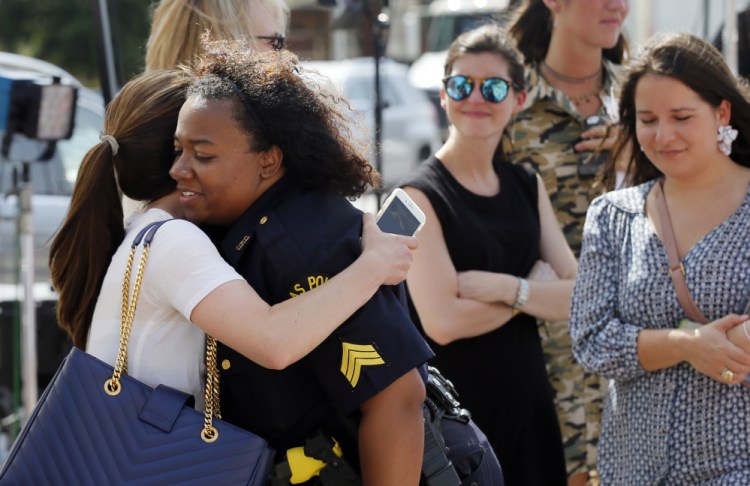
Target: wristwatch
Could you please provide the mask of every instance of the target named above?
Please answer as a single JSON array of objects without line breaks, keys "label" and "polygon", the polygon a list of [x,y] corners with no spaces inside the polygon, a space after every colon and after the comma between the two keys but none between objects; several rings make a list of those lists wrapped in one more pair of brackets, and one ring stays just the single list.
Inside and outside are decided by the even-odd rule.
[{"label": "wristwatch", "polygon": [[522,278],[518,277],[519,284],[516,295],[516,300],[512,307],[515,310],[519,310],[523,308],[527,301],[529,296],[529,286],[527,280]]}]

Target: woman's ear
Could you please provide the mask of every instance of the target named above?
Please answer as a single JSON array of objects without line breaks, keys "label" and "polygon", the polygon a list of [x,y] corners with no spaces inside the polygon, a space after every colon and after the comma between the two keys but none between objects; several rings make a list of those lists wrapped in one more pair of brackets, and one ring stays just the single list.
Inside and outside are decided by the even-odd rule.
[{"label": "woman's ear", "polygon": [[731,104],[727,99],[723,99],[718,107],[716,111],[718,117],[718,121],[720,125],[728,125],[730,121],[731,117]]},{"label": "woman's ear", "polygon": [[517,114],[523,110],[525,101],[528,94],[524,91],[520,91],[516,92],[514,89],[515,95],[515,99],[516,103],[513,109],[513,114]]},{"label": "woman's ear", "polygon": [[261,160],[260,175],[262,179],[268,179],[272,178],[278,174],[282,167],[283,153],[281,149],[276,145],[272,145],[269,149],[261,153]]},{"label": "woman's ear", "polygon": [[552,13],[556,13],[559,8],[559,4],[558,0],[542,0],[545,5]]}]

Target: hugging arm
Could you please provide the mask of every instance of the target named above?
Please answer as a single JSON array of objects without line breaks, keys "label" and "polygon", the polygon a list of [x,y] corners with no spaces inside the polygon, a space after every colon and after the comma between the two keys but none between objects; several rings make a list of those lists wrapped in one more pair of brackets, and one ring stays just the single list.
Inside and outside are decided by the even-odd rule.
[{"label": "hugging arm", "polygon": [[193,308],[190,319],[207,333],[262,366],[273,369],[282,369],[300,359],[317,346],[358,309],[368,301],[381,285],[393,285],[404,279],[412,261],[412,251],[418,246],[414,238],[383,233],[378,229],[373,216],[366,213],[363,234],[364,251],[354,263],[318,288],[272,306],[268,304],[243,280],[230,281],[213,290]]}]

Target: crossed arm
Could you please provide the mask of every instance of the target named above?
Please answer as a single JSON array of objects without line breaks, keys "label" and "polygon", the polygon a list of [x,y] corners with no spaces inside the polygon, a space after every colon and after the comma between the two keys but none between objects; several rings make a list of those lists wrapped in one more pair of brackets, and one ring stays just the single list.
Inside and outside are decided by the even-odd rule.
[{"label": "crossed arm", "polygon": [[[515,302],[518,283],[517,277],[512,275],[480,271],[458,273],[451,260],[436,213],[424,193],[409,186],[405,190],[425,212],[427,222],[418,236],[420,247],[408,276],[410,293],[425,331],[438,344],[446,344],[458,339],[482,335],[507,323],[513,315],[512,306]],[[541,272],[542,280],[529,280],[530,294],[523,312],[545,319],[565,319],[568,315],[577,263],[563,236],[541,179],[537,176],[538,192],[538,204],[541,228],[540,252],[542,260],[548,263],[549,270]]]},{"label": "crossed arm", "polygon": [[393,285],[403,281],[411,265],[413,251],[418,245],[414,238],[383,233],[377,227],[373,215],[365,214],[363,236],[364,251],[354,263],[320,287],[299,296],[271,306],[267,303],[243,280],[235,280],[225,283],[212,291],[194,307],[189,319],[207,333],[262,366],[272,369],[282,369],[302,358],[316,347],[340,325],[371,298],[381,285]]}]

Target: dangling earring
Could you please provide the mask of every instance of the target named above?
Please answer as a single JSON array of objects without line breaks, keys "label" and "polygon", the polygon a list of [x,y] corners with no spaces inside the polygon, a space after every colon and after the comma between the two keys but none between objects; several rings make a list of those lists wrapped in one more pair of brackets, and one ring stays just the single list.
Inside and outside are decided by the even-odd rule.
[{"label": "dangling earring", "polygon": [[731,146],[733,141],[738,137],[738,131],[732,128],[731,125],[720,125],[718,128],[718,136],[717,134],[718,147],[721,152],[728,156],[730,155],[732,150]]}]

